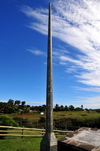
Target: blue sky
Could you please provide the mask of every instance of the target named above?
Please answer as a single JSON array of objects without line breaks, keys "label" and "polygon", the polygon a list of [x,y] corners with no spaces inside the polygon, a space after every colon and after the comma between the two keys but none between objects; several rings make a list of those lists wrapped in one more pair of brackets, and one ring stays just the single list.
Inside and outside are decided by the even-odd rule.
[{"label": "blue sky", "polygon": [[45,0],[0,0],[0,66],[0,101],[6,101],[10,99],[25,101],[31,105],[40,105],[45,104],[46,100],[46,77],[47,43],[48,12],[48,3],[52,2],[52,12],[53,54],[53,98],[54,104],[65,105],[74,105],[75,107],[79,107],[82,105],[86,108],[100,108],[100,16],[100,1],[96,0],[89,0],[91,1],[83,0],[62,0],[50,0],[52,1]]}]

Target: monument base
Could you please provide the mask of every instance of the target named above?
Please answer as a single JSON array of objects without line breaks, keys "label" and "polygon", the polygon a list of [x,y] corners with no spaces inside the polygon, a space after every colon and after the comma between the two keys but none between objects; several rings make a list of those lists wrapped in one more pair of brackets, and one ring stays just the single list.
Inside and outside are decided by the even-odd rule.
[{"label": "monument base", "polygon": [[40,145],[40,151],[57,151],[57,141],[54,133],[53,132],[51,133],[45,133],[45,135],[44,135]]},{"label": "monument base", "polygon": [[100,151],[100,129],[93,128],[89,128],[83,127],[84,128],[80,128],[79,130],[73,132],[73,133],[66,137],[61,140],[58,141],[58,151]]}]

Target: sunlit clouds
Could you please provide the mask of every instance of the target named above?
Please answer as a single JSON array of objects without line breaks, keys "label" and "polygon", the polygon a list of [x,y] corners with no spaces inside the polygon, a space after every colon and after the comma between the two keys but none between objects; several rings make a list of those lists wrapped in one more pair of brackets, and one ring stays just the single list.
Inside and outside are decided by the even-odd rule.
[{"label": "sunlit clouds", "polygon": [[[100,1],[98,0],[69,0],[71,1],[65,0],[55,0],[52,4],[52,11],[53,37],[57,39],[61,42],[61,46],[63,42],[65,44],[61,48],[59,42],[53,50],[53,58],[57,61],[59,66],[64,66],[66,74],[70,74],[71,73],[73,74],[73,78],[75,78],[76,82],[83,84],[83,87],[79,89],[82,91],[87,91],[96,92],[100,94]],[[39,9],[34,9],[28,6],[22,6],[21,11],[30,19],[28,25],[28,27],[41,33],[42,34],[47,35],[48,19],[48,9],[38,8]],[[97,97],[91,97],[91,99],[87,98],[86,100],[88,101],[93,99],[93,100],[97,99],[99,102],[100,98],[99,96]],[[35,54],[36,55],[42,54],[42,52],[40,51],[29,51]],[[67,47],[65,47],[69,45],[70,49]],[[73,49],[73,51],[71,51],[71,46]]]},{"label": "sunlit clouds", "polygon": [[[59,55],[59,62],[62,66],[66,64],[66,62],[70,62],[70,72],[74,72],[73,68],[72,70],[71,68],[76,67],[77,71],[77,75],[75,71],[74,77],[75,76],[77,77],[77,81],[83,83],[87,85],[98,86],[100,86],[100,60],[99,62],[100,56],[100,19],[99,15],[100,13],[100,9],[98,9],[100,5],[100,2],[92,0],[90,1],[83,0],[83,1],[79,0],[77,1],[73,0],[69,1],[66,0],[62,1],[55,1],[53,4],[52,19],[53,17],[53,36],[59,39],[65,43],[68,44],[72,45],[73,47],[77,48],[77,54],[75,54],[77,58],[77,60],[73,58],[70,58],[70,57],[63,53],[63,56]],[[29,27],[42,33],[43,34],[47,34],[47,17],[48,13],[47,9],[39,9],[35,10],[30,7],[26,6],[25,5],[22,9],[22,10],[29,18],[30,16],[30,22],[28,26]],[[39,53],[42,54],[38,51],[34,51],[34,54],[38,55]],[[83,53],[79,55],[78,56],[78,52]],[[81,68],[81,73],[80,71]]]}]

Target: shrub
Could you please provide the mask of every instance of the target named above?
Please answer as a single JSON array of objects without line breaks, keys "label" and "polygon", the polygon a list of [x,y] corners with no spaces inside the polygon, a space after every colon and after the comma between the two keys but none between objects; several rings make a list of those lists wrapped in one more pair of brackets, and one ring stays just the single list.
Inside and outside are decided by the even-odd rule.
[{"label": "shrub", "polygon": [[16,122],[12,119],[9,117],[5,115],[0,115],[0,125],[9,126],[15,126],[15,127],[19,126],[17,122]]},{"label": "shrub", "polygon": [[100,118],[91,119],[85,118],[78,118],[80,119],[76,118],[64,118],[62,119],[58,119],[54,120],[54,124],[55,128],[60,129],[64,130],[62,129],[74,130],[78,129],[80,127],[87,127],[96,128],[94,127],[99,128],[100,128]]},{"label": "shrub", "polygon": [[[7,126],[13,126],[17,127],[18,125],[18,123],[17,123],[12,119],[9,117],[4,115],[0,115],[0,125]],[[0,128],[0,130],[7,130],[7,128]],[[6,134],[8,132],[1,132],[1,134]],[[0,139],[3,139],[4,137],[5,136],[0,136]]]},{"label": "shrub", "polygon": [[13,120],[17,122],[19,125],[20,126],[22,127],[23,125],[23,118],[19,117],[14,117]]},{"label": "shrub", "polygon": [[45,121],[45,117],[40,117],[39,123],[45,123],[46,119]]},{"label": "shrub", "polygon": [[33,120],[31,119],[18,117],[14,117],[13,119],[20,125],[18,126],[22,126],[32,128],[33,126]]}]

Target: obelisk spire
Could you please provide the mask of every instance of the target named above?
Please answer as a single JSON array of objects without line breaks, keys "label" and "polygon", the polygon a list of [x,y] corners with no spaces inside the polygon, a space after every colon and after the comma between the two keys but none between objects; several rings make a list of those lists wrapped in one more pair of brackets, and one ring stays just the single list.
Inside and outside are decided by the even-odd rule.
[{"label": "obelisk spire", "polygon": [[52,26],[51,11],[51,3],[49,3],[49,9],[48,24],[48,48],[47,63],[47,83],[46,98],[46,132],[41,142],[40,149],[40,151],[57,151],[57,141],[53,131],[53,90],[52,75]]},{"label": "obelisk spire", "polygon": [[50,133],[51,132],[53,131],[53,90],[52,75],[52,28],[51,13],[51,3],[49,3],[49,11],[48,26],[48,51],[47,66],[47,89],[46,96],[47,94],[46,99],[46,131]]}]

